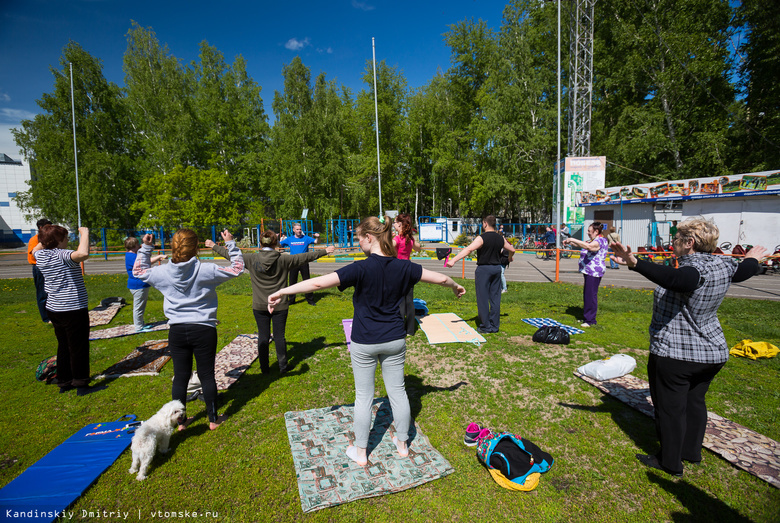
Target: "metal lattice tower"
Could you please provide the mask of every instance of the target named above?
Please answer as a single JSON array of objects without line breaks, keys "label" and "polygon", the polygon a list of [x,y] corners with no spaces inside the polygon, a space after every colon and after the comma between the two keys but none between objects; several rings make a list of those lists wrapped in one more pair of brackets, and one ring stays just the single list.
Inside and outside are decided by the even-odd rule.
[{"label": "metal lattice tower", "polygon": [[596,0],[571,0],[569,85],[568,156],[590,156],[591,116],[593,77],[593,43],[594,7]]}]

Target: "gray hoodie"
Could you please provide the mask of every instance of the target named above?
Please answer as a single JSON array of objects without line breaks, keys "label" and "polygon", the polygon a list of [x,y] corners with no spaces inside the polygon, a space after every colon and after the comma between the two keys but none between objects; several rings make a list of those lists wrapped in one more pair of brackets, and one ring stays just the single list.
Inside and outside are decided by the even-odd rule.
[{"label": "gray hoodie", "polygon": [[189,323],[216,326],[217,296],[215,287],[233,277],[239,276],[244,271],[244,262],[240,251],[232,240],[226,244],[230,256],[231,266],[223,267],[211,263],[203,264],[195,257],[183,263],[175,263],[171,262],[161,266],[151,267],[150,260],[152,246],[144,244],[139,250],[133,269],[133,275],[143,281],[150,284],[164,295],[164,313],[169,319],[169,324]]}]

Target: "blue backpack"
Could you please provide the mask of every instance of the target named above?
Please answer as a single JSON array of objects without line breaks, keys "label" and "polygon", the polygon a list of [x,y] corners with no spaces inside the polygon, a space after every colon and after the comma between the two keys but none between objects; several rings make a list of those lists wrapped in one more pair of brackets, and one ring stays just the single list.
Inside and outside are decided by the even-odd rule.
[{"label": "blue backpack", "polygon": [[526,439],[510,432],[498,432],[480,440],[477,449],[477,456],[487,468],[494,480],[501,486],[512,490],[529,491],[534,489],[538,484],[540,475],[549,471],[554,462],[551,455],[541,450],[538,446]]}]

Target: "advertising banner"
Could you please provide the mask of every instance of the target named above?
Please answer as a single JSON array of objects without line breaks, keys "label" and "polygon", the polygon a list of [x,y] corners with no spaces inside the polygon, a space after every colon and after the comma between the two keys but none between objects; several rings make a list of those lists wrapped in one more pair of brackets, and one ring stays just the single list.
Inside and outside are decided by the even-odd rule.
[{"label": "advertising banner", "polygon": [[563,207],[563,223],[574,224],[581,224],[584,220],[584,209],[578,207],[578,195],[582,193],[591,193],[604,192],[605,184],[606,156],[597,157],[565,157],[564,174]]},{"label": "advertising banner", "polygon": [[701,199],[780,194],[780,171],[764,171],[764,172],[715,177],[668,181],[659,183],[631,185],[620,187],[612,187],[601,190],[590,190],[584,188],[576,193],[575,202],[578,207],[619,203],[644,203]]}]

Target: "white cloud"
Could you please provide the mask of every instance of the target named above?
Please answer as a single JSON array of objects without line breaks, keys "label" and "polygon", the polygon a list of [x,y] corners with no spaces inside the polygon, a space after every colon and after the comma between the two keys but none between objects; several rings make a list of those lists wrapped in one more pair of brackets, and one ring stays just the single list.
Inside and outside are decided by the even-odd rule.
[{"label": "white cloud", "polygon": [[317,52],[321,54],[324,53],[331,54],[333,53],[333,49],[330,47],[329,47],[325,49],[317,48]]},{"label": "white cloud", "polygon": [[309,38],[307,37],[302,40],[302,41],[295,38],[292,38],[285,43],[285,48],[294,51],[298,51],[309,45]]},{"label": "white cloud", "polygon": [[12,136],[11,129],[15,126],[7,125],[0,125],[0,153],[6,154],[16,161],[22,159],[21,153]]},{"label": "white cloud", "polygon": [[370,11],[375,9],[375,6],[367,4],[366,2],[360,2],[356,0],[352,0],[352,7],[358,9],[365,11]]},{"label": "white cloud", "polygon": [[13,123],[15,124],[21,122],[21,120],[34,118],[36,114],[25,110],[8,108],[0,108],[0,121],[7,123]]},{"label": "white cloud", "polygon": [[0,102],[9,102],[11,101],[11,97],[6,93],[4,93],[0,92]]}]

